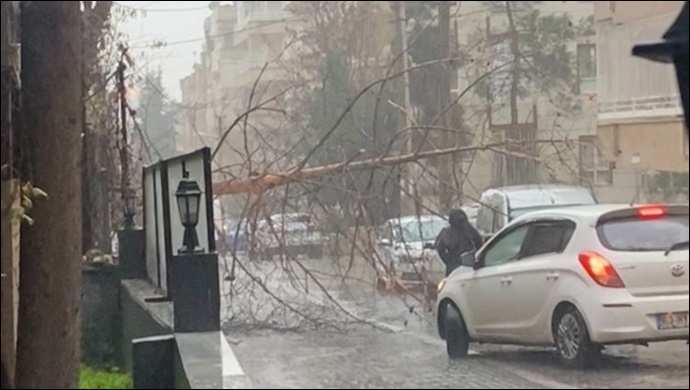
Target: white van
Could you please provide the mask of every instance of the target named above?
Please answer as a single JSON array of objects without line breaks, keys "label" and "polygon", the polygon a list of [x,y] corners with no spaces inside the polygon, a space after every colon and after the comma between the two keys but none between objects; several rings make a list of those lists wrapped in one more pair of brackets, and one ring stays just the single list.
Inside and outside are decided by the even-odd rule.
[{"label": "white van", "polygon": [[565,207],[598,204],[597,200],[591,190],[581,187],[561,185],[525,185],[521,186],[504,187],[485,191],[482,195],[480,202],[480,207],[477,218],[477,230],[486,238],[491,237],[516,218],[527,213],[545,209]]}]

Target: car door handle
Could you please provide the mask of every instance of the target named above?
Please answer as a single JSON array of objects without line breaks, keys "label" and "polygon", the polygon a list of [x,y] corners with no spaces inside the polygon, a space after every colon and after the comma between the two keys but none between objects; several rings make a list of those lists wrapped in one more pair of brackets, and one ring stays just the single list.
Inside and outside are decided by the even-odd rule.
[{"label": "car door handle", "polygon": [[555,272],[553,273],[548,273],[546,277],[548,281],[555,281],[559,279],[560,278],[560,274]]},{"label": "car door handle", "polygon": [[513,281],[511,277],[506,277],[501,279],[501,284],[504,285],[511,285]]}]

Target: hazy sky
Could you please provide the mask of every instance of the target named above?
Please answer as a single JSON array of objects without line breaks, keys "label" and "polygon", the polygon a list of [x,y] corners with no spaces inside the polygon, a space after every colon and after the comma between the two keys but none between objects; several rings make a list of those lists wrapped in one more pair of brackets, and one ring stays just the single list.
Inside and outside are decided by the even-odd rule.
[{"label": "hazy sky", "polygon": [[[144,14],[129,20],[123,27],[123,31],[129,35],[131,51],[137,56],[143,51],[149,60],[142,64],[137,62],[137,66],[147,65],[153,69],[159,67],[163,70],[164,84],[166,91],[171,97],[180,100],[179,80],[190,73],[193,65],[197,60],[202,46],[204,33],[203,26],[204,20],[210,13],[208,6],[209,1],[117,1],[115,6],[145,10]],[[159,49],[150,49],[145,46],[155,41],[165,41],[169,46]]]}]

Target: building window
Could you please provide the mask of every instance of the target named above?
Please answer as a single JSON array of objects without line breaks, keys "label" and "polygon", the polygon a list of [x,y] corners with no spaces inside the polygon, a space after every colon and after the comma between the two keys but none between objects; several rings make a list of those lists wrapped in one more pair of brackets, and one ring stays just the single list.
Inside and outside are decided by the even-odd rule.
[{"label": "building window", "polygon": [[578,81],[576,87],[578,93],[588,93],[596,91],[597,71],[597,57],[596,44],[591,43],[577,45],[577,51],[576,55],[577,59],[577,73]]}]

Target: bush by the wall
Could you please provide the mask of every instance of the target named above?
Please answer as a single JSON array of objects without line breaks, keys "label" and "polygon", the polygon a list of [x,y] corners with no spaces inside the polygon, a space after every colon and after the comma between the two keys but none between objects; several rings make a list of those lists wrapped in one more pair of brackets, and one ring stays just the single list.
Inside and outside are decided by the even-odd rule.
[{"label": "bush by the wall", "polygon": [[109,371],[100,370],[96,370],[86,367],[82,367],[80,373],[80,389],[132,389],[133,387],[131,376],[113,370]]}]

